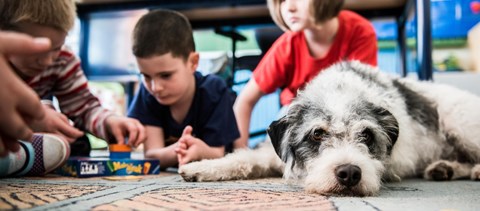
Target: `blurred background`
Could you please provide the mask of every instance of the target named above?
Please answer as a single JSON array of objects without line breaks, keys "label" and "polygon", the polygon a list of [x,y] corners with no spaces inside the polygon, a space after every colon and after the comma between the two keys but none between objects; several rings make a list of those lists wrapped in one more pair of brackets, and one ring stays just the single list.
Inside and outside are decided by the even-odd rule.
[{"label": "blurred background", "polygon": [[[427,10],[420,10],[419,1],[404,1],[392,11],[400,11],[399,15],[388,16],[382,13],[382,9],[374,8],[370,11],[359,13],[370,19],[376,31],[379,49],[378,54],[378,64],[381,70],[390,74],[417,78],[422,67],[419,63],[419,33],[427,33],[431,48],[427,55],[431,57],[431,71],[433,75],[430,79],[436,82],[448,83],[467,89],[476,94],[480,94],[480,0],[430,0]],[[99,98],[104,106],[121,114],[125,114],[132,96],[136,91],[139,81],[138,69],[131,51],[131,32],[138,19],[150,9],[162,7],[161,2],[151,7],[152,1],[141,0],[131,3],[108,1],[77,1],[79,17],[74,28],[69,34],[66,45],[81,57],[83,68],[90,81],[90,88]],[[273,41],[282,33],[271,20],[264,17],[260,21],[240,20],[231,24],[192,20],[196,49],[200,52],[201,58],[199,70],[204,74],[217,74],[224,78],[238,94],[250,77],[252,72],[262,55]],[[264,130],[276,116],[280,107],[278,91],[262,98],[254,109],[251,126],[251,147],[255,146],[260,141],[264,139]],[[197,7],[216,8],[250,6],[252,11],[260,6],[265,6],[265,1],[207,1],[163,1],[166,8],[182,10],[191,17],[195,17]],[[399,58],[401,50],[399,46],[399,18],[404,19],[404,40],[406,47],[405,66]],[[91,137],[92,148],[104,148],[107,144]],[[418,17],[422,13],[429,18],[430,23],[422,25],[425,21]],[[408,9],[408,3],[414,4],[413,9]]]}]

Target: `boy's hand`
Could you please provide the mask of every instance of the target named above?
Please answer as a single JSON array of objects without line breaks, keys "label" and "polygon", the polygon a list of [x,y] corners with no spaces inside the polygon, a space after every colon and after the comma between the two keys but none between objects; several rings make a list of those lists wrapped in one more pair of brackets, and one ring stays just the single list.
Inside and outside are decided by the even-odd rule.
[{"label": "boy's hand", "polygon": [[10,151],[18,151],[19,147],[17,139],[29,140],[33,134],[30,124],[31,121],[43,118],[45,114],[41,108],[42,106],[36,93],[21,80],[14,72],[7,61],[8,55],[16,54],[14,55],[42,52],[48,50],[51,45],[50,40],[43,38],[33,38],[23,34],[8,32],[0,32],[0,96],[2,100],[0,107],[0,157],[4,156]]},{"label": "boy's hand", "polygon": [[179,166],[189,163],[189,162],[201,160],[205,158],[211,158],[210,154],[212,153],[212,148],[203,141],[193,136],[192,135],[193,128],[191,126],[187,126],[184,130],[182,136],[178,141],[178,147],[174,150],[177,154],[177,158],[178,160]]},{"label": "boy's hand", "polygon": [[187,144],[187,139],[190,139],[194,137],[191,135],[192,131],[193,130],[191,126],[186,126],[188,127],[185,127],[183,132],[182,135],[177,142],[177,148],[174,149],[174,150],[177,155],[177,157],[178,165],[181,166],[191,161],[191,158],[187,156],[189,148],[189,147]]},{"label": "boy's hand", "polygon": [[84,135],[84,133],[78,129],[71,125],[69,119],[63,114],[51,108],[47,105],[43,105],[43,109],[46,114],[41,120],[35,121],[32,122],[32,127],[35,132],[46,132],[56,134],[61,136],[65,138],[69,143],[73,143],[76,139]]},{"label": "boy's hand", "polygon": [[191,126],[187,126],[184,130],[182,134],[182,135],[178,141],[178,147],[174,150],[177,154],[177,158],[178,160],[179,166],[186,164],[192,161],[200,160],[201,158],[199,154],[199,150],[204,149],[208,146],[202,141],[197,138],[193,137],[192,134],[193,129]]},{"label": "boy's hand", "polygon": [[108,117],[105,121],[107,130],[116,140],[117,144],[125,144],[124,138],[128,136],[128,144],[132,146],[137,147],[141,143],[145,141],[146,137],[145,129],[143,125],[136,119],[120,116],[113,115]]}]

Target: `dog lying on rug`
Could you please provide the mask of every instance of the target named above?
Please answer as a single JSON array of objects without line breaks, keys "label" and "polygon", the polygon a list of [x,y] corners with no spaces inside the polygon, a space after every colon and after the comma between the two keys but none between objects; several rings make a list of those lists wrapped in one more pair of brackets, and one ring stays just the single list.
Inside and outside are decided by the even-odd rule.
[{"label": "dog lying on rug", "polygon": [[323,71],[302,90],[290,106],[286,116],[271,124],[268,131],[271,141],[258,149],[238,151],[216,160],[205,160],[188,164],[180,167],[179,172],[186,181],[213,181],[257,178],[283,175],[287,179],[302,184],[307,192],[330,195],[370,196],[378,193],[383,181],[399,181],[403,178],[421,176],[430,180],[451,180],[463,178],[480,180],[480,98],[474,95],[449,86],[400,78],[393,78],[370,66],[355,62],[342,62]]}]

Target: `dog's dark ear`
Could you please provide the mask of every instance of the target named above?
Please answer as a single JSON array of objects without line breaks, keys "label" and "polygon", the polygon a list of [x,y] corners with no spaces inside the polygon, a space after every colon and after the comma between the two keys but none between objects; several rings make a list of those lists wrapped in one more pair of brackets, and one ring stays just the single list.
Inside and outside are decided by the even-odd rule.
[{"label": "dog's dark ear", "polygon": [[385,131],[391,142],[391,144],[387,149],[388,154],[390,154],[392,150],[393,146],[397,140],[399,135],[399,127],[398,122],[394,116],[389,111],[385,109],[380,107],[377,107],[373,110],[376,115],[377,119],[379,123]]},{"label": "dog's dark ear", "polygon": [[283,152],[282,145],[282,141],[289,124],[287,121],[285,116],[282,118],[271,123],[267,130],[267,132],[270,138],[276,152],[279,157],[283,160],[282,155],[282,150]]}]

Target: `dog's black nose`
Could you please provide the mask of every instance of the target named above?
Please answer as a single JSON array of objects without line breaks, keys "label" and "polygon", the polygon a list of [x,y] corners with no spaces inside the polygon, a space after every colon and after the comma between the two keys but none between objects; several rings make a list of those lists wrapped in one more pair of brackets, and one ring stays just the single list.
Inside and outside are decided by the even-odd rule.
[{"label": "dog's black nose", "polygon": [[349,164],[339,165],[335,170],[336,178],[341,184],[346,186],[349,187],[357,185],[361,179],[362,174],[361,170],[358,166]]}]

